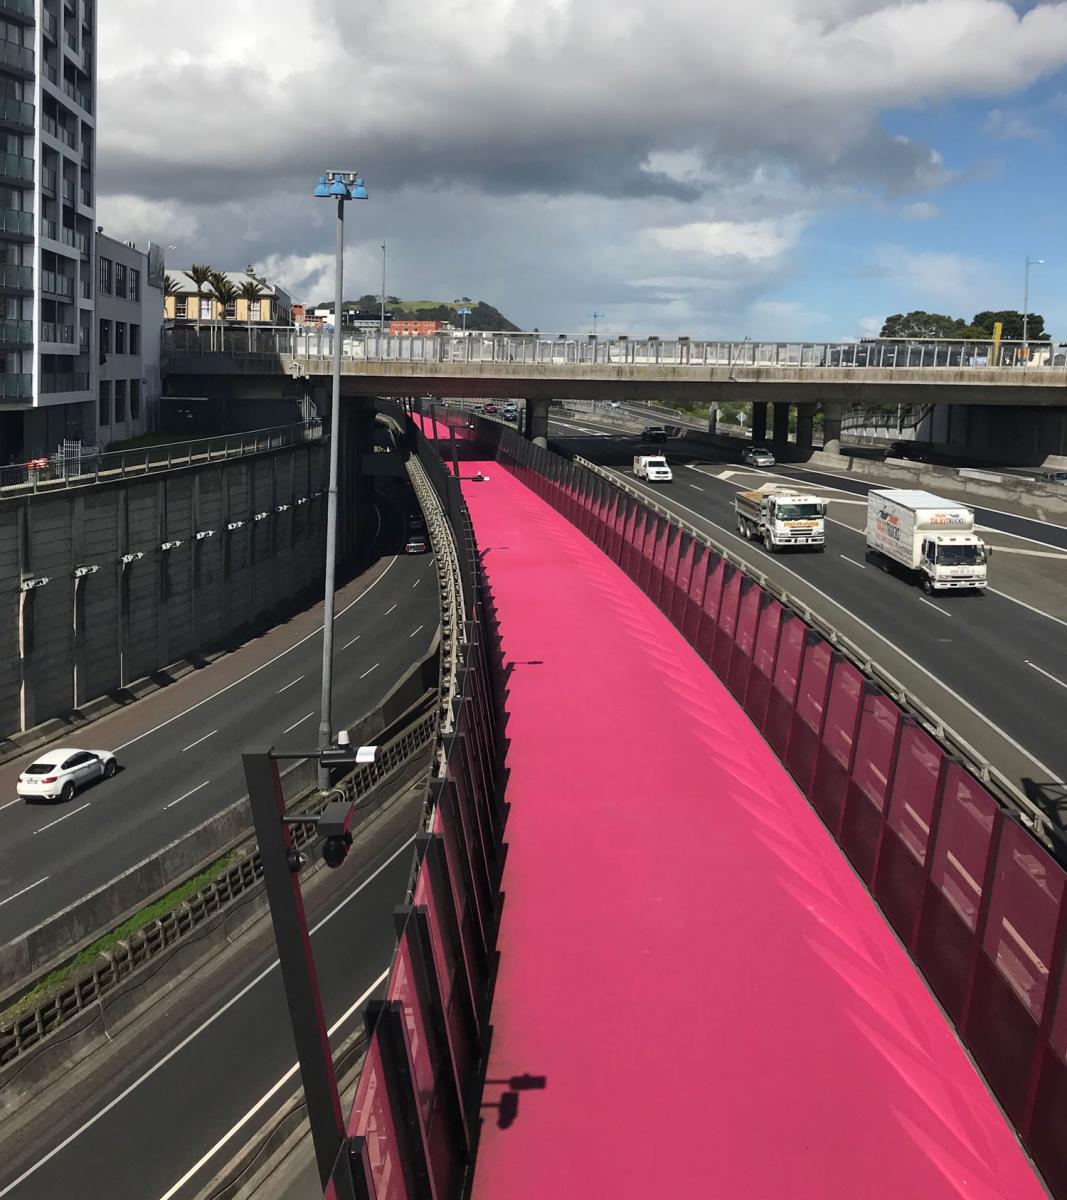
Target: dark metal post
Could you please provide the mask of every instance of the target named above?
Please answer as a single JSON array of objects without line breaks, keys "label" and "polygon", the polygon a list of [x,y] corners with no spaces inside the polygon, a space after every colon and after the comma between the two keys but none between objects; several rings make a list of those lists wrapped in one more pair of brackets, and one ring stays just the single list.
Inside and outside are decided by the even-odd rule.
[{"label": "dark metal post", "polygon": [[305,1096],[321,1185],[324,1191],[331,1180],[338,1155],[345,1143],[345,1127],[299,881],[299,873],[290,871],[287,853],[294,848],[289,828],[283,821],[284,801],[276,762],[267,748],[242,754],[247,786],[286,995]]}]

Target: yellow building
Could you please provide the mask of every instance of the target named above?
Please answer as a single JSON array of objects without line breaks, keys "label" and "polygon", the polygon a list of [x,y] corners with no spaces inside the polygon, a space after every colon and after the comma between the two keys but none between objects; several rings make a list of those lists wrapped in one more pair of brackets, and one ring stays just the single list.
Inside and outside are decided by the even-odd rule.
[{"label": "yellow building", "polygon": [[180,323],[217,322],[223,319],[240,323],[292,325],[292,298],[283,288],[255,275],[250,269],[242,272],[221,271],[237,290],[252,279],[263,288],[258,299],[251,301],[251,314],[248,301],[240,297],[223,307],[212,295],[210,284],[204,284],[198,297],[196,284],[185,270],[175,270],[167,273],[178,287],[177,294],[164,296],[164,320]]}]

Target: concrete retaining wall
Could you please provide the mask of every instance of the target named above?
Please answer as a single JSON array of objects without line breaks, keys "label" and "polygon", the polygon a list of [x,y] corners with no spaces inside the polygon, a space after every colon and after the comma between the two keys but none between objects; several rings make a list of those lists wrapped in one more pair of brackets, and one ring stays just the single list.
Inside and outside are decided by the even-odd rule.
[{"label": "concrete retaining wall", "polygon": [[[197,658],[301,599],[321,578],[325,524],[328,441],[323,440],[240,459],[56,494],[21,497],[0,502],[0,743],[49,719],[65,717],[95,698],[112,693],[177,662]],[[23,592],[20,581],[47,577],[47,584]],[[98,570],[76,581],[72,576],[79,566],[98,566]],[[122,556],[139,553],[143,556],[124,566]],[[163,543],[180,543],[164,552]]]}]

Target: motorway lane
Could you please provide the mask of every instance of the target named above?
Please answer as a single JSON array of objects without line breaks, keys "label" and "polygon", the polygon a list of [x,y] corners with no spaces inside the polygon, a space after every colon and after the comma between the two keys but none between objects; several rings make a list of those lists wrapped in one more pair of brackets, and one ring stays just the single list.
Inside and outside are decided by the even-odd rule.
[{"label": "motorway lane", "polygon": [[[238,1129],[234,1129],[296,1063],[282,981],[271,946],[195,1009],[181,1008],[191,999],[182,991],[165,1042],[125,1061],[120,1071],[87,1104],[51,1110],[46,1132],[23,1139],[0,1157],[0,1199],[29,1200],[77,1196],[127,1200],[185,1200],[195,1195],[251,1136],[269,1125],[285,1098],[299,1085],[297,1072]],[[411,866],[414,821],[359,872],[314,928],[312,940],[327,1024],[332,1027],[348,1014],[332,1039],[334,1047],[357,1027],[365,1001],[349,1011],[370,990],[379,995],[396,939],[392,907],[402,901]],[[230,1130],[231,1139],[210,1153]]]},{"label": "motorway lane", "polygon": [[[244,795],[240,749],[268,737],[281,749],[313,746],[317,743],[322,630],[219,694],[153,729],[154,696],[139,702],[139,735],[117,747],[122,772],[81,792],[68,805],[9,803],[0,813],[0,939],[9,940],[138,863]],[[335,620],[334,722],[349,725],[374,707],[410,665],[426,652],[440,622],[435,569],[431,555],[399,557],[387,564],[384,574]],[[105,731],[89,728],[66,740],[92,746]],[[0,778],[13,792],[13,777],[28,759],[0,770]]]},{"label": "motorway lane", "polygon": [[[795,591],[789,572],[819,589],[950,687],[1034,757],[1032,781],[1057,784],[1067,777],[1067,748],[1062,735],[1062,715],[1067,697],[1067,642],[1060,624],[997,595],[926,598],[918,588],[893,575],[886,575],[866,563],[864,537],[859,533],[834,523],[825,554],[767,554],[760,545],[736,538],[732,499],[739,481],[724,480],[677,465],[674,484],[643,487],[620,464],[633,447],[616,439],[590,438],[567,446],[618,471],[619,477],[670,507],[689,509],[681,514],[687,521],[704,520],[714,536],[755,562],[785,588]],[[559,430],[573,438],[573,427]],[[833,624],[832,611],[822,613]]]}]

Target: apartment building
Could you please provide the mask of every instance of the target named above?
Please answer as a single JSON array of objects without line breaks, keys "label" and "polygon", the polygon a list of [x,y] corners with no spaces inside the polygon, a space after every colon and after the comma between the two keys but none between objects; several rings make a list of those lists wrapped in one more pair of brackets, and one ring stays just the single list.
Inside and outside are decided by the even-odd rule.
[{"label": "apartment building", "polygon": [[150,268],[149,254],[138,250],[134,243],[117,241],[98,230],[96,238],[97,272],[96,316],[97,320],[97,392],[95,444],[105,449],[109,444],[135,437],[156,427],[160,393],[160,352],[163,303],[161,266]]},{"label": "apartment building", "polygon": [[445,331],[448,327],[446,322],[438,320],[425,320],[414,318],[395,319],[389,320],[389,335],[403,335],[430,336]]},{"label": "apartment building", "polygon": [[186,270],[170,271],[169,276],[176,290],[165,297],[164,315],[167,320],[182,324],[205,322],[235,321],[239,323],[289,325],[293,323],[293,301],[289,293],[279,286],[255,274],[254,268],[250,266],[241,272],[220,271],[237,291],[249,282],[257,284],[260,290],[257,298],[250,301],[240,297],[223,306],[213,295],[209,284],[205,284],[198,293],[197,286]]},{"label": "apartment building", "polygon": [[96,98],[95,43],[96,0],[0,0],[0,255],[0,465],[54,452],[65,438],[91,443],[95,432],[95,366],[91,350],[94,319],[95,123]]}]

